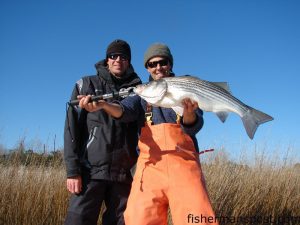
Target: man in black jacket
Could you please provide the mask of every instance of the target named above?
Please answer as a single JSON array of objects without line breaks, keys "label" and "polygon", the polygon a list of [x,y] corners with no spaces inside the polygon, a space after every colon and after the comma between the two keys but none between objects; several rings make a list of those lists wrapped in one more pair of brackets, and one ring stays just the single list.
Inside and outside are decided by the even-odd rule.
[{"label": "man in black jacket", "polygon": [[[123,213],[126,207],[127,200],[130,190],[132,178],[130,170],[136,162],[137,158],[136,148],[138,140],[138,126],[136,122],[130,123],[125,123],[112,119],[103,109],[95,112],[88,112],[84,109],[78,107],[70,106],[67,111],[64,136],[64,156],[67,172],[67,189],[73,194],[71,198],[65,222],[68,225],[92,225],[97,224],[97,222],[103,201],[106,207],[102,220],[103,225],[124,225]],[[96,64],[97,75],[84,77],[77,82],[74,88],[71,99],[76,99],[78,95],[97,95],[115,92],[123,88],[133,87],[142,82],[135,72],[131,64],[131,52],[130,47],[127,42],[117,39],[107,47],[106,58]]]}]

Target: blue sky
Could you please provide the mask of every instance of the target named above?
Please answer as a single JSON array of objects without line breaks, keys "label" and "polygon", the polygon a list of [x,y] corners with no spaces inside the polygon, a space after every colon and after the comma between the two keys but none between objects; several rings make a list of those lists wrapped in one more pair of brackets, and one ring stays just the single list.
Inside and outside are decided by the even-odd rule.
[{"label": "blue sky", "polygon": [[63,147],[63,130],[65,117],[66,103],[69,99],[74,84],[81,76],[95,74],[94,64],[104,58],[107,45],[116,38],[124,39],[131,45],[133,66],[144,82],[149,75],[143,66],[143,55],[148,46],[156,41],[169,45],[174,57],[174,72],[178,75],[191,74],[210,81],[227,81],[233,94],[246,104],[272,115],[275,120],[259,126],[253,141],[248,138],[239,117],[233,113],[223,125],[213,113],[205,113],[205,126],[198,135],[199,145],[202,149],[224,146],[233,154],[242,149],[259,145],[268,146],[269,151],[293,149],[299,152],[300,144],[299,120],[300,46],[300,3],[296,0],[235,0],[143,1],[134,1],[66,0],[62,1],[54,0],[0,0],[0,76],[1,88],[0,133],[0,144],[8,148],[14,148],[19,140],[25,138],[25,143],[34,149],[45,143],[47,149],[51,150],[55,139],[56,146]]}]

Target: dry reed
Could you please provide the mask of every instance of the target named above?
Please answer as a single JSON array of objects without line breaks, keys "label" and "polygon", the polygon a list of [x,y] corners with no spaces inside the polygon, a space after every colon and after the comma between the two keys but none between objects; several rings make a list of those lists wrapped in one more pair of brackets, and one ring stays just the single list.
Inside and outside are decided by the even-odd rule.
[{"label": "dry reed", "polygon": [[[212,203],[218,217],[220,217],[220,224],[248,224],[239,222],[233,223],[232,219],[251,217],[259,218],[268,216],[274,219],[286,217],[290,218],[300,216],[300,173],[299,165],[285,163],[279,166],[277,162],[265,160],[264,155],[257,157],[254,163],[250,166],[242,163],[234,163],[229,160],[226,155],[218,154],[213,157],[202,164],[202,168],[204,172],[208,189]],[[65,171],[63,166],[60,161],[48,164],[44,162],[31,162],[25,166],[21,164],[16,160],[12,160],[8,163],[0,163],[0,224],[10,225],[19,224],[25,225],[58,224],[63,224],[69,199],[69,195],[65,187]],[[289,222],[284,224],[298,224],[298,222]],[[257,223],[251,224],[272,224],[270,223]],[[98,224],[102,224],[100,219]]]},{"label": "dry reed", "polygon": [[68,194],[65,189],[65,177],[64,170],[60,167],[32,166],[22,166],[20,165],[16,166],[12,165],[6,166],[0,165],[0,189],[2,193],[0,199],[0,223],[7,224],[22,224],[26,225],[49,224],[61,224],[65,215],[67,202],[68,198]]},{"label": "dry reed", "polygon": [[221,224],[251,224],[267,224],[300,224],[300,172],[299,163],[297,164],[276,161],[275,156],[273,159],[267,158],[263,152],[256,155],[253,162],[250,166],[244,162],[236,163],[229,161],[222,151],[221,154],[216,156],[206,164],[203,164],[203,170],[205,174],[207,185],[214,208]]}]

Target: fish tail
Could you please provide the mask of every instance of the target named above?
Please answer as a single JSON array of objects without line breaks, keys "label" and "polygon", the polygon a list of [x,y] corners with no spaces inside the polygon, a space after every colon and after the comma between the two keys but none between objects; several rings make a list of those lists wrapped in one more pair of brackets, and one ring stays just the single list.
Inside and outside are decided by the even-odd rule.
[{"label": "fish tail", "polygon": [[260,111],[253,108],[249,107],[248,111],[247,111],[241,119],[242,119],[243,123],[247,133],[251,140],[252,139],[253,139],[255,133],[259,125],[266,122],[273,120],[273,117]]}]

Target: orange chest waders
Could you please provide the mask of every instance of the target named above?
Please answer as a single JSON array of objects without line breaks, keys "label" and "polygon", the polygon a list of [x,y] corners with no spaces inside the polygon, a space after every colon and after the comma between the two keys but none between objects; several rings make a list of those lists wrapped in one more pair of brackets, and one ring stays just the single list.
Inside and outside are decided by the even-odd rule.
[{"label": "orange chest waders", "polygon": [[151,125],[151,121],[148,121],[142,129],[139,143],[140,153],[137,164],[135,175],[124,216],[126,225],[167,225],[168,207],[170,207],[172,219],[174,225],[196,224],[219,224],[215,221],[215,216],[206,190],[204,178],[202,174],[198,153],[196,153],[193,141],[188,135],[183,132],[179,124],[164,123],[156,125]]}]

